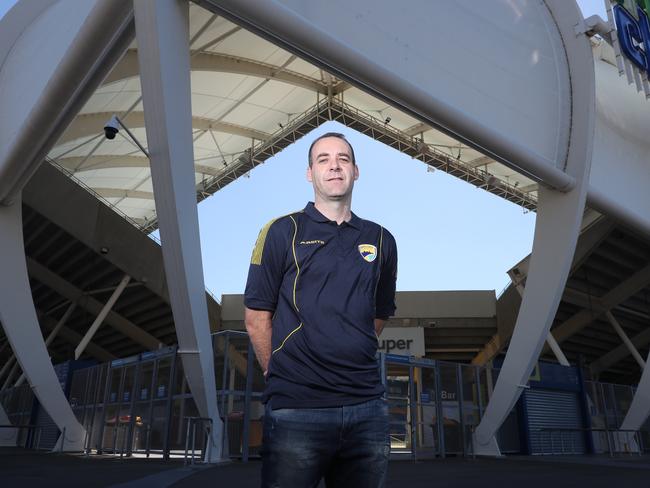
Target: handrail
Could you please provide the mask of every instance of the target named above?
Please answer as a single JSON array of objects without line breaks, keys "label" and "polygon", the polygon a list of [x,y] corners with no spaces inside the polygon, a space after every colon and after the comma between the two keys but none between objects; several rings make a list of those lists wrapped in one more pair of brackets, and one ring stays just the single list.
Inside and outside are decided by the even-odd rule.
[{"label": "handrail", "polygon": [[[10,424],[0,424],[0,429],[16,429],[21,430],[26,429],[29,433],[29,431],[33,431],[36,433],[35,437],[36,441],[32,440],[31,445],[36,445],[35,449],[40,449],[41,436],[42,432],[42,426],[34,424],[18,424],[14,425]],[[27,444],[27,438],[24,443]],[[24,447],[27,448],[26,444]]]},{"label": "handrail", "polygon": [[[191,451],[192,451],[190,464],[195,465],[196,437],[196,429],[198,424],[202,425],[207,438],[207,442],[211,443],[214,447],[214,443],[212,437],[212,431],[213,421],[211,418],[201,417],[185,417],[187,424],[185,445],[184,458],[184,465],[188,465],[188,457],[190,434],[191,431],[192,446]],[[205,447],[203,453],[205,456]],[[208,447],[206,443],[206,448]]]},{"label": "handrail", "polygon": [[[564,439],[561,434],[566,432],[571,433],[579,432],[580,433],[588,433],[601,432],[605,433],[608,447],[609,456],[612,457],[614,452],[624,452],[620,450],[618,451],[613,448],[614,440],[613,434],[618,433],[633,434],[632,438],[637,442],[638,450],[638,455],[642,456],[642,445],[641,441],[640,430],[626,429],[592,428],[594,427],[586,428],[552,427],[544,427],[534,430],[541,433],[548,432],[549,434],[549,439],[551,443],[551,454],[555,454],[554,445],[552,435],[555,431],[560,433],[561,449],[561,454],[565,454],[564,445]],[[631,456],[633,451],[628,451]],[[571,453],[575,453],[573,450]]]}]

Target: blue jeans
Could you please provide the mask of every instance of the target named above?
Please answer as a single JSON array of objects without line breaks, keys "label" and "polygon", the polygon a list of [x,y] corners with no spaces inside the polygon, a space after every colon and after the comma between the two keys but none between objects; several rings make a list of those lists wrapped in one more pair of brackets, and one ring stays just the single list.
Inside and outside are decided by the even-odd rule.
[{"label": "blue jeans", "polygon": [[267,407],[264,422],[263,447],[262,488],[316,488],[323,477],[328,488],[384,488],[390,450],[388,408],[385,399],[377,399],[354,405],[328,408],[286,409],[271,410]]}]

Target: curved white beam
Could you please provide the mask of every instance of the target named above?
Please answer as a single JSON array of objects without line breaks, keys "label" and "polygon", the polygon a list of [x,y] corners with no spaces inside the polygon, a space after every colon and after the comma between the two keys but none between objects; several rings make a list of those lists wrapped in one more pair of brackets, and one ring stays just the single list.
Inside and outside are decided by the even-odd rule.
[{"label": "curved white beam", "polygon": [[[104,169],[123,168],[150,168],[150,162],[148,158],[142,156],[124,155],[126,156],[111,155],[107,156],[68,157],[55,160],[59,165],[73,173]],[[210,166],[194,164],[195,173],[216,176],[222,172],[218,169]]]},{"label": "curved white beam", "polygon": [[[561,191],[570,191],[577,183],[564,169],[570,120],[568,89],[569,78],[556,70],[561,67],[561,40],[548,34],[553,23],[542,2],[503,2],[496,5],[480,2],[448,2],[445,9],[436,9],[432,2],[410,2],[397,13],[388,2],[335,2],[336,7],[350,10],[346,23],[335,17],[336,8],[330,4],[314,7],[308,3],[283,0],[264,2],[253,0],[203,0],[202,5],[214,12],[220,12],[235,19],[239,25],[261,30],[284,48],[344,79],[352,81],[374,95],[391,101],[392,105],[489,155],[510,167]],[[476,65],[484,63],[497,52],[514,60],[504,70],[491,70],[490,95],[486,97],[485,82],[475,76]],[[531,56],[527,49],[522,50],[511,40],[518,35],[523,37],[536,54],[552,60],[549,68],[530,70]],[[473,45],[473,49],[431,50],[424,47],[439,41],[448,42],[451,35]],[[522,125],[514,122],[510,107],[521,101],[520,108],[527,107],[518,117],[529,111],[530,115]],[[399,37],[387,36],[384,30],[377,27],[388,21],[403,32]],[[531,30],[529,23],[512,20],[516,13],[527,16],[537,27]],[[428,29],[424,19],[437,16],[437,29]],[[525,87],[527,91],[513,97],[513,89]],[[446,67],[431,76],[437,62]],[[502,23],[506,22],[508,35],[502,35]],[[486,98],[494,100],[487,111]],[[486,41],[485,32],[496,34]],[[485,30],[486,22],[496,28]],[[530,89],[533,83],[540,89]]]},{"label": "curved white beam", "polygon": [[[104,126],[114,114],[113,112],[97,112],[95,113],[79,114],[72,122],[59,140],[57,144],[63,144],[73,140],[103,133]],[[264,141],[270,139],[270,134],[250,128],[238,125],[203,117],[192,117],[192,128],[202,130],[212,130],[257,140]],[[141,111],[133,111],[121,119],[129,129],[141,128],[145,126],[145,114]]]},{"label": "curved white beam", "polygon": [[[63,0],[56,2],[49,0],[41,2],[19,2],[0,21],[0,76],[3,88],[0,92],[0,104],[3,114],[0,120],[0,203],[10,204],[42,162],[66,127],[86,102],[124,52],[133,38],[133,17],[132,2],[125,0]],[[53,42],[42,42],[45,31]]]},{"label": "curved white beam", "polygon": [[[327,85],[316,79],[273,65],[235,56],[230,56],[223,54],[202,52],[193,54],[190,59],[191,71],[198,71],[217,72],[238,74],[279,81],[327,95]],[[104,85],[139,76],[139,68],[137,50],[131,48],[124,56],[105,80]]]},{"label": "curved white beam", "polygon": [[85,431],[76,418],[61,388],[48,354],[39,325],[32,297],[25,257],[22,224],[22,202],[9,206],[0,206],[0,267],[3,271],[0,275],[0,320],[19,364],[39,401],[60,430],[65,432],[63,450],[82,451],[85,436]]},{"label": "curved white beam", "polygon": [[495,435],[517,401],[530,376],[548,335],[563,292],[574,255],[585,207],[593,142],[595,110],[595,81],[592,52],[589,39],[584,35],[576,35],[574,26],[582,22],[582,14],[575,3],[564,0],[545,0],[563,40],[572,84],[572,108],[571,133],[567,163],[567,173],[575,179],[576,186],[565,194],[540,185],[534,241],[524,295],[508,350],[492,395],[474,435],[474,449],[477,454],[494,455],[499,453]]},{"label": "curved white beam", "polygon": [[136,19],[136,35],[140,52],[142,93],[146,119],[147,138],[151,156],[151,171],[154,190],[157,194],[156,207],[162,244],[162,252],[179,347],[186,377],[200,416],[211,419],[213,428],[205,453],[206,462],[221,461],[223,454],[223,427],[216,400],[216,386],[214,372],[214,359],[202,266],[196,196],[192,131],[188,16],[189,4],[175,0],[139,0],[134,3]]}]

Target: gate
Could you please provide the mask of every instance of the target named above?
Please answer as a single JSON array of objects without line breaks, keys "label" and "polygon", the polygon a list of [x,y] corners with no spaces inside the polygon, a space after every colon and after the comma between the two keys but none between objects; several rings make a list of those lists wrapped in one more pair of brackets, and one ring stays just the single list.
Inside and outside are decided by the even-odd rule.
[{"label": "gate", "polygon": [[472,455],[472,431],[479,422],[486,402],[487,380],[479,367],[433,360],[381,353],[380,361],[389,409],[390,423],[391,455],[396,458],[409,457],[415,460],[432,457],[444,457],[449,455],[464,456]]}]

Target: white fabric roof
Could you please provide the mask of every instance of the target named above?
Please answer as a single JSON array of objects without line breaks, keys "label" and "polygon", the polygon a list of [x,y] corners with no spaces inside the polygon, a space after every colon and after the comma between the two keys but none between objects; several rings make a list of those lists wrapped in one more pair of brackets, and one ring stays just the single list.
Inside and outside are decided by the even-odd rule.
[{"label": "white fabric roof", "polygon": [[[521,197],[527,198],[527,208],[534,207],[537,186],[534,182],[404,113],[332,76],[311,64],[192,3],[190,11],[192,107],[197,191],[211,193],[226,183],[213,187],[208,183],[222,177],[243,161],[247,152],[263,143],[272,144],[278,134],[300,120],[301,115],[330,96],[370,124],[392,130],[393,134],[410,140],[412,145],[420,140],[427,144],[426,151],[441,154],[470,175],[468,181],[522,204]],[[103,127],[113,114],[117,114],[143,145],[147,146],[137,61],[137,47],[134,43],[103,84],[91,98],[48,156],[114,208],[132,219],[135,224],[145,228],[155,225],[156,215],[148,160],[122,130],[113,141],[104,138]],[[231,179],[241,174],[233,173]]]}]

